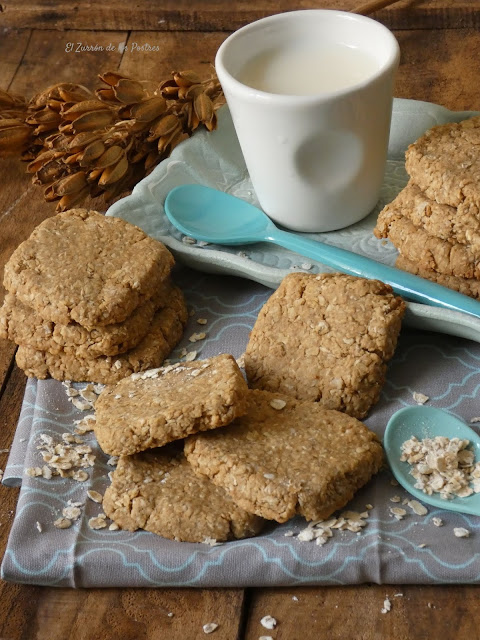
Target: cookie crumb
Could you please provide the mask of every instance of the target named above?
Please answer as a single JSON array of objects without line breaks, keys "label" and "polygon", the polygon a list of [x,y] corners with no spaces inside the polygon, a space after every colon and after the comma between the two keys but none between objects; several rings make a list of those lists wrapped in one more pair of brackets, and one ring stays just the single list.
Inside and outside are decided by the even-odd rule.
[{"label": "cookie crumb", "polygon": [[443,524],[444,524],[442,519],[438,517],[433,517],[432,519],[432,523],[437,527],[443,526]]},{"label": "cookie crumb", "polygon": [[470,532],[468,529],[461,527],[457,527],[453,529],[454,535],[459,538],[467,538],[470,536]]},{"label": "cookie crumb", "polygon": [[206,318],[199,318],[195,321],[199,324],[202,325],[206,325],[208,321]]},{"label": "cookie crumb", "polygon": [[40,522],[38,521],[36,521],[36,525],[35,523],[36,528],[40,534],[41,532],[42,534],[43,528]]}]

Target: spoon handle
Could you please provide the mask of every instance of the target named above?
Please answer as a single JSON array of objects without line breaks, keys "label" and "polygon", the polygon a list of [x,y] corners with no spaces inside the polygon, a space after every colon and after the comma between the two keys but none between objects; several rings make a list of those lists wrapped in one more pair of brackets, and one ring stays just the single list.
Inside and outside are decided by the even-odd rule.
[{"label": "spoon handle", "polygon": [[378,279],[390,285],[396,293],[412,301],[445,308],[466,313],[480,318],[480,302],[460,293],[414,275],[343,249],[302,237],[296,234],[278,229],[269,230],[268,235],[265,239],[307,257],[317,260],[327,266],[349,274],[372,279]]}]

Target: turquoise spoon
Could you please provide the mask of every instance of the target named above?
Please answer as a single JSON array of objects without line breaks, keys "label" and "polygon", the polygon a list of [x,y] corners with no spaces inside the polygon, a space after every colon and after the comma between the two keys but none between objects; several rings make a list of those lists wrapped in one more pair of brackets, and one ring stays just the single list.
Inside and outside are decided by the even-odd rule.
[{"label": "turquoise spoon", "polygon": [[416,480],[408,473],[411,467],[408,463],[400,461],[401,447],[404,442],[414,436],[420,440],[437,436],[444,436],[450,438],[456,437],[470,440],[475,454],[475,461],[480,460],[480,437],[476,432],[455,416],[437,408],[422,406],[413,406],[402,409],[395,413],[388,422],[384,436],[384,447],[389,464],[396,479],[407,491],[420,501],[442,509],[480,516],[480,494],[473,494],[465,498],[454,498],[449,501],[436,496],[440,494],[430,496],[414,486]]},{"label": "turquoise spoon", "polygon": [[365,278],[378,279],[391,285],[396,293],[412,301],[442,307],[480,317],[480,302],[447,288],[408,273],[334,246],[330,246],[295,233],[281,230],[261,211],[249,203],[231,195],[202,185],[191,184],[177,187],[168,192],[164,207],[166,214],[171,223],[183,233],[198,240],[227,245],[240,245],[259,242],[271,242],[318,261],[336,270]]}]

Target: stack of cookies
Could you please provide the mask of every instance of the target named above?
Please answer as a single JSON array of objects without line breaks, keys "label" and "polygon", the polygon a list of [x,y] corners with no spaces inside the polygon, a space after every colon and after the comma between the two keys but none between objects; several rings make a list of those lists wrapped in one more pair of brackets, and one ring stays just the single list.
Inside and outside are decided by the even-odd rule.
[{"label": "stack of cookies", "polygon": [[221,541],[255,535],[260,532],[266,520],[284,522],[298,514],[309,520],[323,519],[345,505],[382,465],[382,448],[376,436],[357,420],[343,413],[326,409],[319,404],[265,391],[249,390],[235,360],[229,355],[224,354],[207,360],[178,364],[133,375],[102,391],[95,405],[95,435],[105,453],[120,456],[103,501],[104,512],[122,528],[131,531],[141,528],[170,539],[193,542]]},{"label": "stack of cookies", "polygon": [[19,345],[16,358],[18,364],[28,375],[43,379],[49,377],[63,380],[113,383],[134,372],[160,366],[182,336],[187,317],[187,312],[182,293],[169,279],[174,259],[163,244],[149,237],[138,228],[122,220],[83,209],[73,209],[48,219],[38,226],[27,240],[16,249],[5,267],[4,283],[7,293],[0,315],[0,337],[7,338]]},{"label": "stack of cookies", "polygon": [[388,238],[400,252],[395,266],[480,300],[480,155],[477,150],[480,140],[480,116],[458,123],[450,123],[432,128],[407,149],[406,156],[406,168],[411,180],[394,201],[385,207],[379,216],[374,233],[378,238]]}]

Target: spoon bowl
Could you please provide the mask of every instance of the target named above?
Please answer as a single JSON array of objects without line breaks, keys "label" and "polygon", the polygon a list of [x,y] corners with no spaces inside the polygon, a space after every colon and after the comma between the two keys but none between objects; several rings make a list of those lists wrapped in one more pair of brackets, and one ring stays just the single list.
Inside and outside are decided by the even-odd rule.
[{"label": "spoon bowl", "polygon": [[168,218],[173,225],[185,234],[190,235],[199,240],[221,244],[247,244],[260,241],[267,238],[268,231],[273,231],[275,227],[269,218],[263,212],[246,201],[226,193],[197,185],[185,185],[173,189],[168,195],[165,202],[165,211]]},{"label": "spoon bowl", "polygon": [[462,421],[453,415],[440,409],[424,406],[412,406],[400,410],[394,414],[388,422],[384,436],[384,447],[390,467],[397,481],[411,494],[420,501],[442,509],[480,516],[480,494],[473,494],[465,498],[442,499],[439,494],[427,495],[421,490],[415,487],[415,479],[409,473],[411,466],[406,462],[400,462],[402,444],[413,436],[420,440],[442,436],[449,438],[469,439],[475,456],[475,461],[480,461],[480,436]]},{"label": "spoon bowl", "polygon": [[223,192],[197,184],[187,184],[172,189],[167,196],[164,205],[166,216],[173,225],[183,233],[201,241],[227,245],[242,245],[259,242],[272,242],[303,256],[308,257],[336,270],[356,276],[380,280],[390,285],[396,293],[413,301],[463,312],[480,318],[480,302],[465,295],[414,275],[375,261],[366,257],[313,239],[297,233],[288,232],[278,228],[263,211],[245,201]]}]

